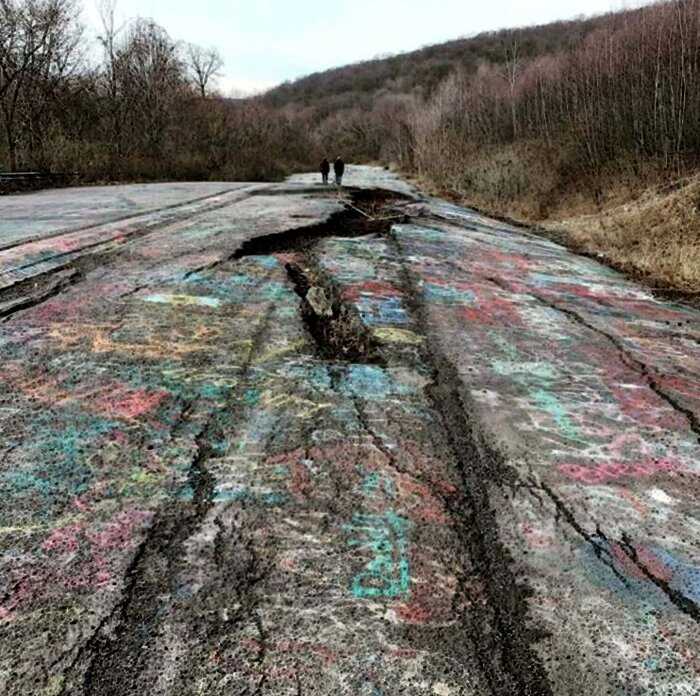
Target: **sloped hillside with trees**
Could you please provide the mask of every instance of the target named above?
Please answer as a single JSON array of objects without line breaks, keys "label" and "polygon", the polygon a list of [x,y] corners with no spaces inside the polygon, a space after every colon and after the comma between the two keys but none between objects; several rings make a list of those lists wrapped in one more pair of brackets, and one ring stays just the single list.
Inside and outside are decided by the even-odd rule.
[{"label": "sloped hillside with trees", "polygon": [[429,97],[443,80],[458,69],[474,72],[484,62],[498,63],[502,61],[504,47],[517,35],[522,58],[531,58],[542,54],[567,50],[578,43],[586,35],[606,22],[604,18],[596,18],[560,22],[513,31],[509,30],[484,33],[471,38],[465,38],[430,46],[398,55],[371,60],[310,75],[293,82],[285,83],[267,93],[265,101],[277,107],[293,104],[311,105],[321,109],[333,110],[338,102],[371,99],[388,94],[416,94],[423,97]]}]

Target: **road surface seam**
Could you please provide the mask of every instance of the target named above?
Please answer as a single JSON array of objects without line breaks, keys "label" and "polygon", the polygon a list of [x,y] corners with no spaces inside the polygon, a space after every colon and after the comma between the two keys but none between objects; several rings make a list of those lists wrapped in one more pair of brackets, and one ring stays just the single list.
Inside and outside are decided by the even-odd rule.
[{"label": "road surface seam", "polygon": [[69,234],[86,231],[143,217],[170,210],[174,210],[185,206],[203,202],[209,199],[235,192],[245,192],[252,196],[254,191],[264,185],[253,185],[245,187],[223,189],[218,192],[165,206],[146,210],[116,218],[73,228],[68,228],[44,235],[38,235],[20,240],[0,247],[0,252],[34,242],[47,240]]},{"label": "road surface seam", "polygon": [[647,384],[651,390],[674,410],[684,416],[691,430],[698,438],[700,443],[700,422],[694,412],[682,406],[670,395],[663,390],[652,375],[648,366],[630,354],[615,336],[611,335],[588,322],[574,311],[547,300],[537,295],[533,295],[536,299],[550,307],[565,314],[578,323],[609,340],[618,351],[623,364],[637,372]]},{"label": "road surface seam", "polygon": [[[564,314],[572,321],[603,337],[613,345],[618,353],[621,361],[625,366],[636,372],[656,395],[687,420],[690,429],[697,437],[700,444],[700,421],[693,411],[682,406],[671,396],[665,392],[651,374],[648,366],[629,353],[617,338],[584,319],[581,315],[574,311],[533,292],[523,293],[517,290],[518,294],[523,294],[554,310]],[[517,292],[506,283],[493,277],[484,278],[504,291],[511,293]]]},{"label": "road surface seam", "polygon": [[654,574],[645,563],[641,561],[637,549],[624,532],[620,544],[620,545],[627,555],[644,574],[644,575],[660,589],[676,607],[700,624],[700,608],[697,603],[671,587],[668,582]]},{"label": "road surface seam", "polygon": [[[26,284],[35,290],[40,281],[49,281],[56,273],[72,267],[81,270],[81,266],[87,265],[91,270],[101,264],[101,260],[110,260],[119,256],[131,242],[144,238],[152,234],[231,205],[242,202],[253,195],[250,191],[245,191],[243,197],[237,197],[193,211],[189,211],[183,216],[174,215],[164,220],[159,220],[126,234],[120,232],[107,239],[102,239],[73,250],[54,254],[48,259],[43,259],[8,269],[0,272],[0,280],[4,276],[15,276],[22,271],[58,260],[64,259],[49,270],[16,279],[0,287],[0,298],[16,295]],[[49,298],[40,291],[27,299],[27,306],[8,307],[2,316],[8,317],[17,311],[31,307]],[[94,227],[107,227],[115,223],[109,222]],[[135,220],[149,215],[138,215],[131,219]],[[67,233],[62,233],[54,236],[62,236]],[[232,190],[237,194],[241,190]],[[180,208],[185,206],[175,206]]]},{"label": "road surface seam", "polygon": [[[113,238],[82,247],[77,250],[54,255],[50,260],[65,257],[75,257],[66,263],[59,265],[48,271],[16,281],[0,289],[0,300],[10,297],[0,304],[0,320],[7,321],[16,313],[37,306],[52,298],[65,289],[82,281],[88,273],[96,268],[110,265],[118,261],[121,255],[127,251],[130,243],[183,222],[193,220],[202,215],[243,201],[255,194],[255,192],[246,191],[246,195],[193,212],[182,218],[175,217],[156,223],[144,230],[136,230],[122,239],[117,240]],[[215,262],[192,270],[185,274],[186,278],[199,271],[214,267],[232,259],[232,254]],[[103,251],[82,252],[101,246],[108,247]],[[137,292],[149,285],[141,285],[123,296]],[[52,282],[56,275],[67,274],[58,282]],[[38,261],[21,268],[30,268],[46,261]],[[0,275],[14,273],[17,269],[0,273]],[[242,189],[234,189],[234,193],[240,193]]]},{"label": "road surface seam", "polygon": [[[91,694],[102,696],[113,693],[120,694],[128,681],[127,674],[120,675],[122,669],[128,669],[130,674],[139,673],[137,665],[143,645],[122,645],[122,636],[138,637],[141,631],[134,621],[147,621],[141,613],[129,617],[132,604],[146,602],[153,583],[161,583],[158,574],[153,578],[146,577],[152,565],[165,557],[169,567],[183,556],[177,551],[196,531],[213,505],[213,481],[206,467],[206,460],[214,454],[210,442],[216,430],[218,414],[230,407],[230,400],[225,405],[211,412],[195,439],[197,449],[191,461],[188,477],[188,482],[194,492],[192,500],[193,515],[182,512],[176,514],[176,519],[169,519],[168,509],[172,506],[166,503],[157,513],[126,572],[127,583],[121,599],[97,627],[93,633],[79,649],[67,672],[67,680],[60,694],[64,694],[71,681],[71,673],[86,654],[91,656],[84,672],[82,693],[87,696]],[[264,317],[254,335],[247,361],[243,366],[241,380],[244,380],[266,331],[269,318],[269,311]],[[189,415],[193,404],[185,403],[180,415],[180,422]],[[155,605],[149,607],[151,624],[158,623]],[[118,623],[105,634],[107,627],[119,615]],[[251,586],[259,579],[253,572],[250,576]],[[154,555],[154,560],[148,561],[149,554]],[[136,587],[141,583],[146,583],[140,588]],[[101,678],[108,680],[95,682]],[[136,595],[142,595],[141,601]]]},{"label": "road surface seam", "polygon": [[[33,293],[10,299],[0,303],[0,319],[5,322],[15,313],[35,306],[54,297],[71,285],[75,284],[82,279],[82,275],[76,268],[59,270],[50,274],[45,287],[37,289],[37,281],[32,282]],[[0,291],[0,298],[3,292]]]},{"label": "road surface seam", "polygon": [[460,465],[467,510],[460,511],[464,519],[462,537],[479,573],[483,578],[497,638],[496,645],[485,628],[475,642],[483,668],[494,694],[551,696],[552,690],[542,663],[531,646],[541,637],[541,630],[535,627],[526,603],[531,591],[516,580],[510,568],[512,558],[500,539],[496,514],[492,508],[488,491],[490,485],[502,486],[506,480],[514,481],[515,473],[504,466],[499,456],[488,447],[478,432],[478,428],[457,386],[460,382],[455,367],[439,350],[433,341],[418,288],[407,265],[399,236],[393,230],[388,237],[401,264],[402,278],[409,307],[426,342],[423,353],[427,364],[433,367],[434,380],[427,390],[434,408],[441,418],[453,452]]}]

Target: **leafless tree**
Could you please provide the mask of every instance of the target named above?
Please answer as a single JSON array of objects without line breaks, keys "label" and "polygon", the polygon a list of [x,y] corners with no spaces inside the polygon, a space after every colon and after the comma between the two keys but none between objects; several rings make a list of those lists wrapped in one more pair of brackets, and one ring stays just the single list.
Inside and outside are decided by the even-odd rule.
[{"label": "leafless tree", "polygon": [[0,0],[0,114],[2,119],[10,169],[17,169],[17,119],[21,102],[26,96],[28,91],[53,77],[67,74],[78,44],[80,31],[76,21],[77,10],[74,0]]},{"label": "leafless tree", "polygon": [[116,70],[119,94],[127,106],[130,123],[130,141],[132,145],[142,146],[148,156],[158,156],[161,152],[175,104],[186,88],[186,77],[178,46],[163,28],[152,21],[137,19],[128,26],[116,52]]},{"label": "leafless tree", "polygon": [[119,157],[121,150],[124,115],[124,106],[119,94],[119,85],[117,69],[117,42],[123,27],[116,25],[116,0],[99,0],[98,9],[102,25],[102,33],[97,37],[103,51],[103,78],[106,86],[105,105],[108,111],[109,135],[113,158]]},{"label": "leafless tree", "polygon": [[44,165],[47,160],[47,138],[58,124],[64,121],[64,100],[73,90],[73,85],[85,75],[85,55],[83,49],[83,29],[78,20],[79,8],[74,0],[64,2],[51,19],[53,25],[41,60],[36,62],[24,85],[18,107],[18,116],[22,131],[21,135],[26,155],[30,161]]},{"label": "leafless tree", "polygon": [[504,67],[505,77],[507,81],[509,90],[513,139],[518,138],[518,128],[516,98],[516,88],[520,71],[521,65],[519,54],[519,43],[517,37],[513,37],[506,46]]},{"label": "leafless tree", "polygon": [[216,48],[204,48],[195,44],[189,44],[187,47],[187,66],[193,80],[202,98],[206,97],[208,85],[212,79],[220,75],[224,64],[223,60],[219,52]]}]

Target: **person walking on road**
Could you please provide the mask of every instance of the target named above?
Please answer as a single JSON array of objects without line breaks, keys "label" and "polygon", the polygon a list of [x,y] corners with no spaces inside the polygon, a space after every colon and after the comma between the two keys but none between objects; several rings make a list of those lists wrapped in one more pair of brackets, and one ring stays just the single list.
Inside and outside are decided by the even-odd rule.
[{"label": "person walking on road", "polygon": [[339,157],[337,157],[334,163],[334,169],[336,185],[338,186],[342,186],[342,181],[345,170],[345,164],[343,160]]},{"label": "person walking on road", "polygon": [[323,157],[325,158],[321,161],[320,169],[322,176],[323,185],[327,185],[329,177],[330,171],[330,164],[327,158]]}]

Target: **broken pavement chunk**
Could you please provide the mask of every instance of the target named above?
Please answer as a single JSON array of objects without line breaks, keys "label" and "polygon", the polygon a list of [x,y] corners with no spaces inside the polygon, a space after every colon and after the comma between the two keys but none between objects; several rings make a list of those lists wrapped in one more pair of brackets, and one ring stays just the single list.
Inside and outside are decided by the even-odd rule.
[{"label": "broken pavement chunk", "polygon": [[333,317],[333,310],[331,301],[324,290],[318,286],[312,286],[309,290],[306,296],[307,301],[313,310],[318,316],[327,317]]}]

